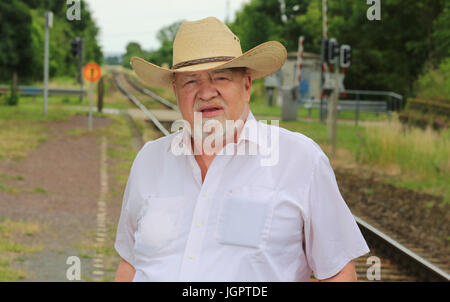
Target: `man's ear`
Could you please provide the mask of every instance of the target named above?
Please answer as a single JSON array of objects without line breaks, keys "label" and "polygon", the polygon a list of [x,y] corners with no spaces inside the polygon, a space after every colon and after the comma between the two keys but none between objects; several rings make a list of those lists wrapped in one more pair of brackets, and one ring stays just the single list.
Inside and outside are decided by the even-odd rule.
[{"label": "man's ear", "polygon": [[177,105],[179,106],[178,102],[178,98],[176,88],[175,80],[173,80],[172,83],[172,89],[175,97],[177,101]]},{"label": "man's ear", "polygon": [[244,77],[244,86],[247,96],[247,103],[249,103],[251,94],[252,82],[252,76],[250,74],[246,74]]}]

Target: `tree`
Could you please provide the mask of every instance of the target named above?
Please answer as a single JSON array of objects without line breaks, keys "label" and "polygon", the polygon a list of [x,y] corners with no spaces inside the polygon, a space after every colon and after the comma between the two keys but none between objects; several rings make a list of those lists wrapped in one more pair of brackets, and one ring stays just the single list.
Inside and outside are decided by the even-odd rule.
[{"label": "tree", "polygon": [[183,20],[181,20],[173,23],[160,29],[157,34],[157,38],[161,45],[157,50],[150,51],[147,56],[147,60],[155,64],[160,66],[166,64],[171,65],[173,60],[172,54],[173,48],[173,43],[177,32]]},{"label": "tree", "polygon": [[[366,16],[368,6],[365,1],[340,0],[342,1],[328,1],[328,36],[336,38],[340,44],[348,44],[352,46],[352,66],[348,69],[345,82],[348,89],[390,90],[406,95],[412,93],[414,82],[422,71],[427,61],[432,61],[434,69],[442,59],[449,55],[450,31],[449,2],[442,0],[383,0],[382,5],[381,21],[369,21]],[[298,50],[298,37],[302,34],[305,38],[304,51],[320,53],[319,43],[322,37],[322,0],[251,0],[238,11],[234,22],[230,24],[230,28],[240,39],[244,51],[266,41],[277,40],[283,43],[289,52]]]},{"label": "tree", "polygon": [[432,57],[433,65],[436,67],[439,62],[446,58],[450,57],[450,2],[446,1],[442,12],[439,16],[435,21],[433,25],[432,42]]},{"label": "tree", "polygon": [[85,61],[94,61],[101,64],[103,57],[101,49],[97,42],[98,28],[91,16],[89,8],[85,2],[81,2],[81,9],[82,19],[78,21],[68,21],[66,17],[67,1],[39,0],[2,0],[0,4],[0,37],[0,71],[1,69],[0,80],[5,81],[10,81],[13,71],[17,72],[22,83],[32,81],[41,80],[43,75],[44,30],[45,26],[45,11],[53,11],[53,26],[50,32],[50,57],[49,66],[50,76],[76,75],[76,64],[70,52],[70,42],[75,36],[84,37]]},{"label": "tree", "polygon": [[13,72],[17,72],[20,78],[27,75],[31,72],[31,68],[33,56],[33,52],[31,46],[32,41],[30,37],[32,21],[30,15],[30,11],[27,5],[18,0],[8,0],[0,2],[0,21],[1,25],[0,30],[0,71],[1,69],[0,80],[5,80],[10,81],[12,77]]},{"label": "tree", "polygon": [[122,65],[127,68],[131,68],[130,63],[130,61],[133,56],[142,57],[142,58],[146,57],[146,52],[142,49],[140,44],[136,42],[129,42],[126,47],[126,52],[124,56],[123,55]]},{"label": "tree", "polygon": [[250,2],[244,5],[241,11],[237,12],[234,22],[229,25],[230,29],[239,37],[242,49],[244,52],[264,42],[275,39],[282,40],[280,34],[282,25],[280,4],[278,0],[251,0]]}]

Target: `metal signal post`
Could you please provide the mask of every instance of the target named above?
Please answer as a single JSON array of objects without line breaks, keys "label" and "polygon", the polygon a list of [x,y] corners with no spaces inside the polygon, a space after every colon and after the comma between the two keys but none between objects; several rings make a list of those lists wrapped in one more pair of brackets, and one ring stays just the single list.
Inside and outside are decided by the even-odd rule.
[{"label": "metal signal post", "polygon": [[44,101],[43,108],[43,114],[47,116],[48,106],[48,91],[49,69],[49,38],[50,40],[49,34],[50,36],[49,29],[52,27],[53,23],[53,13],[49,11],[50,12],[46,12],[45,17],[46,20],[45,29],[44,54],[44,84],[43,97]]}]

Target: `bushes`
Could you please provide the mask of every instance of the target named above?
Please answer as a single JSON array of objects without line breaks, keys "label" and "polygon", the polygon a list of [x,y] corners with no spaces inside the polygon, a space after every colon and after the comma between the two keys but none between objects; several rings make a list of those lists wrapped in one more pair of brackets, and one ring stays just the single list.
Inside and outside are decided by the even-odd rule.
[{"label": "bushes", "polygon": [[399,114],[399,119],[402,123],[411,125],[419,127],[424,129],[429,126],[436,130],[443,129],[447,129],[450,123],[450,103],[431,100],[416,99],[408,99],[408,103],[404,111]]},{"label": "bushes", "polygon": [[399,114],[399,118],[402,123],[417,126],[423,129],[429,126],[435,129],[447,129],[450,124],[450,56],[441,62],[438,68],[431,68],[418,78],[414,86],[416,98],[409,98],[405,110]]},{"label": "bushes", "polygon": [[13,84],[11,84],[10,89],[10,93],[8,94],[3,95],[1,99],[0,100],[0,104],[8,105],[10,106],[14,106],[18,105],[19,99],[19,95],[15,88]]},{"label": "bushes", "polygon": [[419,77],[415,85],[415,91],[418,98],[429,99],[435,100],[450,105],[450,57],[445,59],[444,59],[436,69],[431,69]]}]

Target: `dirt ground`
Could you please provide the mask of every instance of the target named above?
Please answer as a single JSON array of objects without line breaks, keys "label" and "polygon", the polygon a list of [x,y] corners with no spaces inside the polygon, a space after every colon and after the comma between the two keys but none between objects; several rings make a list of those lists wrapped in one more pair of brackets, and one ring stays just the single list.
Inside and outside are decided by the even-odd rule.
[{"label": "dirt ground", "polygon": [[[9,177],[1,183],[4,185],[17,188],[13,193],[0,190],[0,219],[32,223],[39,226],[39,232],[30,236],[15,237],[13,241],[37,247],[39,252],[21,254],[12,264],[13,268],[25,273],[24,281],[67,281],[66,272],[70,265],[66,263],[68,256],[78,256],[81,261],[81,278],[87,280],[92,278],[93,259],[96,253],[95,238],[97,223],[97,203],[100,192],[100,144],[99,135],[82,133],[87,127],[87,115],[75,115],[69,121],[45,123],[49,130],[47,141],[28,154],[25,159],[18,161],[0,161],[0,172]],[[121,202],[116,200],[115,206],[109,205],[109,225],[116,224],[118,206]],[[94,129],[106,127],[110,124],[109,119],[97,117],[94,120]]]},{"label": "dirt ground", "polygon": [[449,244],[450,228],[448,223],[450,219],[450,205],[443,203],[441,197],[415,191],[405,188],[400,188],[383,182],[383,176],[373,171],[358,171],[358,169],[341,169],[335,169],[336,178],[343,196],[353,213],[362,217],[367,217],[378,224],[384,231],[393,234],[396,240],[406,242],[413,247],[423,248],[427,255],[437,259],[448,266],[450,262],[450,248]]}]

